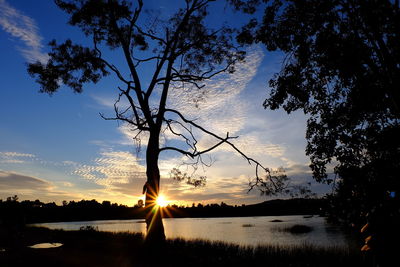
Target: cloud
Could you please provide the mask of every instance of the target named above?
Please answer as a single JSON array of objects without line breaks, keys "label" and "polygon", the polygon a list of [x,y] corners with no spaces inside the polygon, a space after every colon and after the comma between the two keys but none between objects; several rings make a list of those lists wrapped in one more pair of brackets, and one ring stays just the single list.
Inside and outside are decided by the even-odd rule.
[{"label": "cloud", "polygon": [[172,199],[174,202],[188,204],[195,202],[208,203],[215,203],[224,202],[231,204],[255,203],[260,202],[258,196],[258,192],[253,191],[249,193],[246,180],[241,178],[224,178],[216,179],[213,181],[209,181],[206,187],[198,188],[189,187],[183,184],[175,183],[171,183],[165,187],[165,184],[162,188],[169,199]]},{"label": "cloud", "polygon": [[0,152],[0,156],[11,157],[23,157],[34,158],[35,156],[35,155],[27,153],[11,152]]},{"label": "cloud", "polygon": [[16,190],[47,190],[52,187],[51,183],[41,179],[29,176],[27,176],[11,172],[0,171],[0,185],[1,191],[13,192]]},{"label": "cloud", "polygon": [[132,146],[133,144],[138,145],[140,144],[135,144],[135,139],[139,138],[141,140],[140,145],[143,146],[147,146],[147,142],[149,138],[149,132],[145,131],[141,132],[137,129],[130,125],[126,123],[122,123],[118,128],[118,131],[122,134],[123,138],[121,139],[119,143],[123,145],[127,145]]},{"label": "cloud", "polygon": [[114,109],[114,105],[116,101],[114,98],[118,95],[116,95],[111,97],[109,96],[100,95],[96,94],[91,94],[90,96],[96,103],[102,107],[106,108],[110,108]]},{"label": "cloud", "polygon": [[263,52],[258,46],[249,51],[246,61],[236,66],[236,70],[233,74],[225,73],[215,77],[217,78],[207,81],[203,89],[187,88],[172,88],[167,106],[174,109],[178,110],[182,113],[189,119],[196,119],[197,124],[204,125],[210,130],[219,134],[224,134],[227,132],[234,134],[243,128],[246,119],[245,112],[247,104],[241,100],[240,95],[247,85],[255,76],[263,58]]},{"label": "cloud", "polygon": [[132,179],[143,178],[145,177],[145,167],[140,163],[138,158],[131,153],[126,151],[114,151],[110,150],[108,151],[104,151],[100,153],[101,156],[95,159],[92,165],[87,164],[78,166],[73,173],[106,187],[110,187],[117,184],[128,184]]},{"label": "cloud", "polygon": [[42,38],[39,33],[39,30],[34,20],[13,7],[4,0],[0,0],[0,25],[3,30],[8,33],[13,37],[18,39],[24,43],[24,47],[19,47],[17,48],[21,53],[26,60],[30,62],[34,62],[39,61],[43,63],[48,60],[48,55],[42,52],[43,45],[42,44]]},{"label": "cloud", "polygon": [[[145,167],[143,161],[130,152],[126,151],[118,151],[109,150],[100,152],[100,157],[93,160],[93,164],[76,165],[76,167],[73,173],[97,184],[103,187],[99,192],[98,196],[117,198],[125,198],[137,201],[142,195],[143,186],[147,180]],[[169,169],[171,161],[166,161],[160,160],[160,170],[162,177],[162,184],[167,185],[173,183],[173,180],[168,178],[168,174],[171,169]]]},{"label": "cloud", "polygon": [[133,179],[129,179],[124,183],[115,183],[110,186],[107,191],[110,193],[126,195],[127,196],[138,196],[142,195],[142,193],[143,187],[147,179],[143,178],[135,178]]},{"label": "cloud", "polygon": [[203,202],[212,203],[225,202],[231,200],[237,199],[237,195],[232,193],[211,193],[193,194],[187,193],[189,194],[178,194],[174,196],[176,196],[176,200],[190,203],[191,202]]},{"label": "cloud", "polygon": [[36,156],[32,154],[26,153],[13,152],[9,151],[5,151],[1,152],[0,150],[0,164],[3,163],[3,164],[7,163],[11,163],[18,164],[25,163],[28,161],[30,161],[36,158]]},{"label": "cloud", "polygon": [[[17,195],[22,200],[28,199],[31,200],[38,199],[45,202],[51,202],[55,201],[59,203],[66,199],[75,199],[75,200],[84,198],[83,194],[75,192],[59,190],[59,188],[52,183],[43,179],[14,172],[2,171],[0,169],[0,199],[4,199],[8,197],[13,195]],[[65,186],[69,186],[73,184],[68,182],[58,182]]]},{"label": "cloud", "polygon": [[60,182],[61,185],[65,187],[72,187],[75,185],[69,182]]},{"label": "cloud", "polygon": [[294,164],[285,168],[285,172],[289,175],[292,174],[305,173],[310,174],[312,173],[310,168],[309,165],[310,164]]},{"label": "cloud", "polygon": [[[262,133],[255,132],[253,133],[244,133],[237,138],[231,141],[236,147],[248,156],[254,158],[259,157],[263,157],[267,155],[273,157],[282,157],[286,150],[284,146],[277,144],[273,144],[263,138]],[[203,138],[200,143],[199,148],[204,149],[213,145],[217,142],[215,138],[209,136]],[[229,145],[224,144],[217,148],[213,153],[222,151],[227,152],[234,152],[233,148]]]}]

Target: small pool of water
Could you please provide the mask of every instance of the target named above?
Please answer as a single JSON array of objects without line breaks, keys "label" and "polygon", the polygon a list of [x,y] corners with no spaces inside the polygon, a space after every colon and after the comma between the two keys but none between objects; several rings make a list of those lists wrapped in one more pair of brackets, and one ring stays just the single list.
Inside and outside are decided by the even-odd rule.
[{"label": "small pool of water", "polygon": [[56,248],[60,247],[64,244],[60,243],[40,243],[30,246],[28,246],[29,248],[38,249]]}]

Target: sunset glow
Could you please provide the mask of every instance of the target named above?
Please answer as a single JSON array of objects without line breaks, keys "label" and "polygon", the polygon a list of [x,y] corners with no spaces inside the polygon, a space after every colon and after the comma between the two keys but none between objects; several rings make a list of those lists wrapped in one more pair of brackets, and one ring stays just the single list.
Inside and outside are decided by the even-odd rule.
[{"label": "sunset glow", "polygon": [[168,201],[166,199],[164,195],[159,195],[157,198],[156,202],[157,206],[162,207],[166,207],[168,205]]}]

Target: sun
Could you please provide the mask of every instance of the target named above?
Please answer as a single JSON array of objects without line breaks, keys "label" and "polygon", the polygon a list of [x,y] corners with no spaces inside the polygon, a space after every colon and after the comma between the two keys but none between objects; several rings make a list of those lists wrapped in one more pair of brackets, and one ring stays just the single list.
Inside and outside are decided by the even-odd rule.
[{"label": "sun", "polygon": [[168,201],[166,199],[164,195],[159,195],[156,200],[156,202],[157,206],[162,207],[166,207],[168,205]]}]

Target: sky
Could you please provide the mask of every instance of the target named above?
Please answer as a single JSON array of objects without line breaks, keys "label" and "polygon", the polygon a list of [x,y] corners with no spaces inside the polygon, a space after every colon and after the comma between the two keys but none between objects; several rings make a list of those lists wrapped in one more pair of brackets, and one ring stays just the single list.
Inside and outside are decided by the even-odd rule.
[{"label": "sky", "polygon": [[[51,96],[39,92],[39,86],[26,71],[27,63],[38,61],[46,62],[48,49],[47,44],[52,39],[63,41],[69,38],[86,43],[84,36],[78,29],[67,25],[68,17],[49,0],[32,1],[24,0],[0,0],[0,54],[2,59],[0,77],[0,200],[16,194],[22,200],[26,199],[60,203],[65,200],[95,199],[99,201],[107,200],[131,206],[143,197],[141,193],[145,179],[145,162],[143,152],[138,153],[132,138],[133,132],[126,124],[103,120],[99,114],[112,115],[114,103],[117,97],[116,79],[110,76],[99,83],[85,86],[83,93],[77,94],[64,87]],[[283,55],[277,52],[273,53],[267,52],[264,47],[256,45],[248,48],[246,61],[240,64],[233,75],[224,74],[208,82],[201,93],[172,90],[167,106],[179,109],[189,118],[224,137],[227,132],[240,137],[233,142],[243,151],[269,168],[283,167],[291,180],[291,185],[305,184],[312,181],[308,159],[304,152],[306,144],[305,133],[307,117],[301,112],[287,114],[282,110],[273,111],[264,109],[262,104],[269,91],[267,81],[279,70]],[[160,190],[171,204],[186,205],[193,203],[218,203],[223,202],[233,205],[258,203],[269,199],[255,190],[248,194],[248,181],[255,176],[255,168],[228,146],[224,145],[208,154],[213,162],[212,167],[200,168],[197,174],[207,176],[206,187],[194,188],[170,179],[170,171],[188,160],[177,153],[165,153],[161,155],[159,164],[162,177]],[[145,1],[145,8],[152,9],[161,16],[168,14],[176,7],[165,0]],[[329,187],[313,182],[312,190],[320,196],[329,191]],[[239,23],[247,20],[241,14],[229,14],[226,19]],[[213,142],[206,135],[199,135],[199,144],[204,147]],[[107,53],[109,59],[121,63],[118,51]],[[174,138],[166,134],[161,144],[174,144]],[[221,19],[219,13],[211,12],[210,24]],[[146,69],[141,72],[144,81],[151,69]],[[196,107],[193,103],[193,99],[200,99]]]}]

